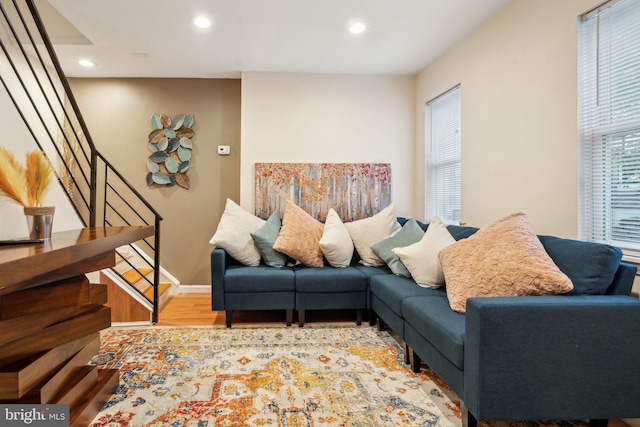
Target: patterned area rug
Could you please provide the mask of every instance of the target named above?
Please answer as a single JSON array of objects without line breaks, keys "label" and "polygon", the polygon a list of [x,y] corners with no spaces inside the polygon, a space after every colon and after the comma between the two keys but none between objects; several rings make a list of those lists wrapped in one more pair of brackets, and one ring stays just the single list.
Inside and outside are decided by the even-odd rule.
[{"label": "patterned area rug", "polygon": [[[155,327],[136,329],[110,329],[103,333],[100,353],[91,361],[100,368],[120,368],[120,386],[90,426],[199,426],[460,426],[459,399],[437,376],[427,369],[416,375],[404,364],[401,347],[392,336],[375,328],[363,327],[286,327],[220,329],[216,328],[179,328]],[[563,426],[584,425],[565,422]]]}]

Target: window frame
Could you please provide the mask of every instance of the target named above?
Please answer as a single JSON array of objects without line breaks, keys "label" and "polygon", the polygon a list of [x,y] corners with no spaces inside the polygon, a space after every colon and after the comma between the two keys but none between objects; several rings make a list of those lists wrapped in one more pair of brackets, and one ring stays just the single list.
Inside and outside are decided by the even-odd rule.
[{"label": "window frame", "polygon": [[[612,0],[582,15],[578,24],[578,122],[579,149],[578,232],[581,240],[606,243],[620,247],[628,257],[640,257],[640,189],[637,194],[625,195],[619,186],[625,180],[621,175],[632,173],[640,176],[640,152],[630,163],[622,156],[616,157],[616,151],[624,151],[626,137],[631,136],[630,144],[640,137],[640,108],[631,103],[627,105],[621,101],[620,93],[631,96],[636,103],[640,103],[640,87],[629,89],[628,81],[634,79],[623,77],[629,71],[613,65],[613,57],[624,65],[629,65],[631,57],[636,61],[640,60],[640,50],[629,52],[625,46],[624,52],[627,56],[613,56],[612,52],[620,47],[613,44],[614,37],[601,28],[601,17],[609,26],[613,6],[638,7],[626,0]],[[638,214],[629,218],[627,225],[618,224],[619,214],[614,211],[624,209],[630,211],[637,210]],[[636,32],[630,42],[625,39],[617,44],[640,42],[640,32]],[[621,16],[627,15],[620,12],[616,25],[628,25]],[[632,120],[627,120],[626,112],[630,114]]]},{"label": "window frame", "polygon": [[[424,156],[424,165],[425,169],[424,180],[425,187],[424,192],[424,214],[427,222],[437,215],[446,224],[460,224],[462,220],[462,190],[461,186],[462,166],[461,144],[462,140],[461,118],[461,84],[458,84],[425,103]],[[454,122],[453,129],[457,136],[452,138],[457,146],[445,142],[446,146],[438,146],[433,134],[433,109],[441,102],[454,102],[455,116],[446,118]],[[451,191],[442,191],[443,186],[453,181],[454,187]],[[454,171],[448,170],[453,166]],[[435,161],[432,157],[439,157]],[[439,154],[433,154],[438,150]]]}]

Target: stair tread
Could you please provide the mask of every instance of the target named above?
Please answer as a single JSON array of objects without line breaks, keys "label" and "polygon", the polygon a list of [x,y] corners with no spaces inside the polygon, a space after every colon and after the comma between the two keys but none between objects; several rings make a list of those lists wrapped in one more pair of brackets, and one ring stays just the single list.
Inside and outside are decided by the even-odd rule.
[{"label": "stair tread", "polygon": [[123,279],[130,283],[130,284],[134,284],[140,281],[144,277],[148,274],[154,270],[152,268],[144,267],[140,267],[136,269],[131,269],[127,271],[122,274]]},{"label": "stair tread", "polygon": [[[168,289],[170,289],[171,285],[170,283],[159,283],[159,296],[163,295]],[[146,297],[150,299],[152,299],[153,295],[153,287],[149,285],[143,292]]]}]

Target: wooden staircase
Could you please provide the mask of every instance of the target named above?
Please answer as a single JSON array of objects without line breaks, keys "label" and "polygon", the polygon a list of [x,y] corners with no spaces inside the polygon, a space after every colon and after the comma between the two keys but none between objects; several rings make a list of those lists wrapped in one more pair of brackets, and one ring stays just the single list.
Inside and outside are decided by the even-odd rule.
[{"label": "wooden staircase", "polygon": [[[100,282],[107,285],[108,295],[108,300],[107,304],[111,309],[111,319],[112,323],[136,323],[140,322],[151,323],[152,308],[147,304],[145,304],[144,299],[134,294],[137,291],[130,289],[126,289],[102,271],[100,274]],[[116,266],[117,271],[127,268],[119,273],[122,279],[138,290],[149,300],[153,300],[153,296],[154,288],[148,283],[152,281],[153,269],[149,267],[141,267],[131,268],[127,265],[122,263],[122,258],[118,255],[116,258],[117,263],[125,267],[120,267]],[[169,281],[161,281],[159,284],[159,307],[162,307],[167,302],[171,295],[172,285]],[[150,279],[148,282],[145,277]]]}]

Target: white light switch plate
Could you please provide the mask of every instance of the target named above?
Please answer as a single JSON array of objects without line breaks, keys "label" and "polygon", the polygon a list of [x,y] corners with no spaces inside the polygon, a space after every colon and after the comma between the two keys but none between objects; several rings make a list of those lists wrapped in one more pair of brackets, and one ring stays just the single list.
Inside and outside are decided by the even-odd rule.
[{"label": "white light switch plate", "polygon": [[218,154],[221,155],[230,155],[230,146],[224,146],[220,145],[222,146],[218,146]]}]

